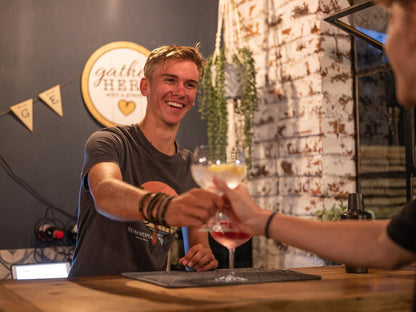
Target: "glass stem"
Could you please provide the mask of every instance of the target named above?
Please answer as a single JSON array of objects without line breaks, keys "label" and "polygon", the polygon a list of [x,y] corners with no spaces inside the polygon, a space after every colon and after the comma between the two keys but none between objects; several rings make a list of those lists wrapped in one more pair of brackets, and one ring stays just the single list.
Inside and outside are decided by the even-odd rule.
[{"label": "glass stem", "polygon": [[234,275],[234,259],[235,249],[228,249],[229,253],[229,275]]}]

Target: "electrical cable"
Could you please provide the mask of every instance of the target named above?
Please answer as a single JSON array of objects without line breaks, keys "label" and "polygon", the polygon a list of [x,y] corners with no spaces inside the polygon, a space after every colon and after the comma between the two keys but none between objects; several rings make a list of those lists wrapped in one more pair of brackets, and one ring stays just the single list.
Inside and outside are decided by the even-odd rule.
[{"label": "electrical cable", "polygon": [[1,166],[9,176],[11,178],[22,187],[37,200],[43,204],[47,206],[48,210],[50,209],[52,211],[56,211],[62,214],[71,219],[75,220],[78,218],[75,216],[70,214],[58,207],[57,207],[51,203],[43,197],[37,192],[27,183],[22,179],[16,175],[5,159],[1,155],[0,158],[0,164]]}]

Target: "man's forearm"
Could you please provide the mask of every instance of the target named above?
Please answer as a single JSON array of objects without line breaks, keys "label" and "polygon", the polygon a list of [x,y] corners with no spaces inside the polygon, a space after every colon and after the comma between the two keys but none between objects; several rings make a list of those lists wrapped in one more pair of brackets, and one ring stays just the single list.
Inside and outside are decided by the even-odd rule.
[{"label": "man's forearm", "polygon": [[147,192],[145,191],[121,181],[113,179],[108,179],[100,182],[93,191],[93,196],[95,203],[95,207],[98,212],[111,219],[121,221],[136,221],[144,219],[138,211],[138,205],[139,199]]}]

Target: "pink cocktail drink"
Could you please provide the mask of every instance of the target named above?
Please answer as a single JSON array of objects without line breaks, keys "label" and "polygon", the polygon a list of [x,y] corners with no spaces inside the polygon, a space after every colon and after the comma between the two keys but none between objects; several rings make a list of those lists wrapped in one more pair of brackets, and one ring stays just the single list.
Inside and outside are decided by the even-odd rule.
[{"label": "pink cocktail drink", "polygon": [[213,238],[219,243],[228,249],[234,249],[248,241],[250,239],[250,235],[240,231],[232,225],[231,221],[225,220],[220,220],[218,226],[215,225],[211,228],[210,233]]}]

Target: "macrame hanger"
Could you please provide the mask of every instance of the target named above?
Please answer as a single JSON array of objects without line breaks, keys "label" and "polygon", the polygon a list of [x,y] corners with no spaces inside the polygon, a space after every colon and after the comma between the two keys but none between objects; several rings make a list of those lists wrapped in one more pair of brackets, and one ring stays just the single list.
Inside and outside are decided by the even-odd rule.
[{"label": "macrame hanger", "polygon": [[236,25],[235,27],[235,31],[237,36],[237,51],[242,47],[241,40],[241,34],[240,29],[241,31],[240,24],[240,20],[238,11],[236,7],[235,8],[236,4],[233,2],[232,1],[233,7],[233,9],[234,21]]},{"label": "macrame hanger", "polygon": [[[233,0],[219,0],[218,17],[216,39],[215,45],[215,49],[213,55],[213,62],[215,63],[216,58],[220,53],[221,43],[221,39],[224,26],[224,35],[226,39],[224,43],[227,47],[225,52],[227,61],[232,62],[233,55],[236,55],[238,58],[238,51],[241,46],[240,26],[238,12],[235,4]],[[236,35],[237,39],[233,36]]]},{"label": "macrame hanger", "polygon": [[217,58],[220,53],[221,41],[223,22],[224,16],[224,1],[226,0],[219,0],[218,13],[217,29],[215,45],[215,49],[213,55],[213,64],[215,64],[216,56]]},{"label": "macrame hanger", "polygon": [[232,22],[230,12],[231,10],[229,1],[226,1],[225,8],[225,12],[226,12],[224,17],[225,19],[225,24],[226,26],[224,30],[224,34],[226,37],[226,39],[224,43],[225,47],[225,56],[228,63],[232,62],[232,56],[234,52],[235,54],[234,48],[233,37],[232,32],[233,34],[232,26]]}]

